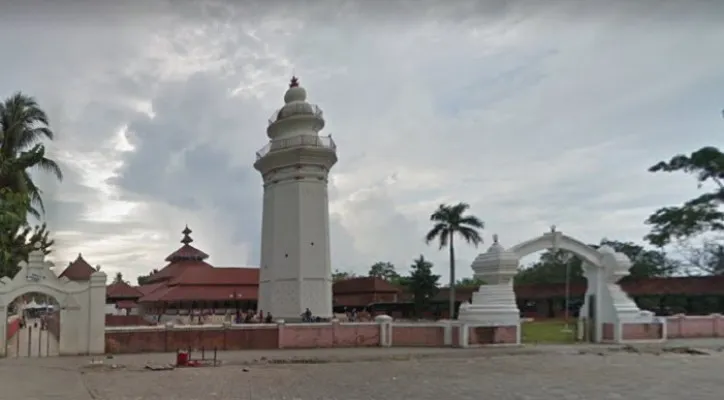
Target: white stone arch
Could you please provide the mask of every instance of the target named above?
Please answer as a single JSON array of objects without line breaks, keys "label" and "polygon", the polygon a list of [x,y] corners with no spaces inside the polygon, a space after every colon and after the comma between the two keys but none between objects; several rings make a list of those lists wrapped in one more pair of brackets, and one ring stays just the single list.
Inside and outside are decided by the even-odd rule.
[{"label": "white stone arch", "polygon": [[586,262],[597,267],[603,268],[602,255],[599,251],[578,240],[559,232],[553,231],[530,240],[521,243],[510,248],[509,250],[515,253],[519,259],[536,252],[551,249],[559,249],[568,251],[575,254],[580,257]]},{"label": "white stone arch", "polygon": [[550,249],[561,249],[569,251],[583,258],[583,273],[587,281],[587,291],[580,317],[587,318],[589,298],[595,300],[593,307],[596,315],[594,341],[602,341],[602,328],[604,323],[619,324],[632,321],[651,321],[654,315],[639,309],[633,301],[619,286],[617,282],[628,273],[631,263],[627,256],[606,246],[596,249],[576,239],[556,231],[553,227],[550,232],[506,249],[498,242],[497,235],[494,235],[494,242],[487,252],[477,256],[472,265],[476,277],[488,283],[482,286],[473,295],[472,302],[461,305],[459,319],[476,323],[499,326],[514,325],[520,327],[520,313],[513,288],[513,278],[518,273],[520,259],[535,252]]},{"label": "white stone arch", "polygon": [[65,278],[59,279],[50,268],[51,264],[45,260],[42,251],[35,251],[30,254],[28,263],[21,263],[21,269],[12,279],[7,277],[0,279],[0,356],[7,356],[7,340],[8,306],[20,296],[35,292],[54,297],[60,306],[60,322],[59,355],[103,354],[105,347],[105,296],[106,274],[100,271],[93,273],[88,282],[74,282]]}]

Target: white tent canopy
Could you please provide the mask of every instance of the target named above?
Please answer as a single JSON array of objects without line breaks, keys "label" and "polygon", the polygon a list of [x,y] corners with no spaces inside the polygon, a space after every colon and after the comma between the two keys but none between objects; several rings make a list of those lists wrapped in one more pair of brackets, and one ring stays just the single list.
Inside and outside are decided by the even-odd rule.
[{"label": "white tent canopy", "polygon": [[26,304],[24,308],[27,309],[44,309],[50,307],[49,305],[45,304],[39,304],[34,301],[36,300],[31,300],[30,302]]}]

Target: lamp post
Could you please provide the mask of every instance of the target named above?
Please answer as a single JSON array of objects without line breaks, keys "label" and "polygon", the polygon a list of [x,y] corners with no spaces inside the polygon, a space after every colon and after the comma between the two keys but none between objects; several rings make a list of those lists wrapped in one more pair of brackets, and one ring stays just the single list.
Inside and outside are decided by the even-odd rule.
[{"label": "lamp post", "polygon": [[566,260],[565,285],[565,309],[564,314],[565,326],[563,330],[565,332],[570,332],[569,321],[570,299],[570,260]]},{"label": "lamp post", "polygon": [[[565,304],[564,315],[565,325],[562,331],[565,332],[571,332],[569,325],[570,294],[570,261],[569,257],[564,257],[565,267]],[[558,238],[560,233],[556,232],[556,225],[551,225],[550,231],[553,241],[552,246],[556,259],[558,258]]]}]

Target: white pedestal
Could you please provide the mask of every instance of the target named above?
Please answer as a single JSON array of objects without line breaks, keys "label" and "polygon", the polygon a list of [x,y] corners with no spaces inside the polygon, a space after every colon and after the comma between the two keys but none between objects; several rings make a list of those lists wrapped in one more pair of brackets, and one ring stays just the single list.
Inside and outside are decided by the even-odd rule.
[{"label": "white pedestal", "polygon": [[616,283],[607,285],[611,300],[612,300],[612,307],[617,321],[624,323],[653,323],[655,319],[655,314],[649,311],[641,310],[636,304],[621,288],[619,284]]},{"label": "white pedestal", "polygon": [[483,285],[473,294],[472,303],[463,303],[460,308],[458,320],[462,322],[468,322],[485,325],[496,326],[519,326],[520,320],[520,312],[517,306],[515,295],[511,282],[507,283],[491,285]]}]

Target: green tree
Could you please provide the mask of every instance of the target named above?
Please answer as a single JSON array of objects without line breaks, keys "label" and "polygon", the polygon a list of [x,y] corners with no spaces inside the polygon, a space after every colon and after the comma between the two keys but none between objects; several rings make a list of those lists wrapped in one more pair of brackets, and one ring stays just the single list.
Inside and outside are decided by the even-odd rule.
[{"label": "green tree", "polygon": [[371,266],[367,276],[372,277],[376,277],[390,281],[394,280],[399,277],[399,274],[396,272],[395,267],[392,263],[388,262],[377,262]]},{"label": "green tree", "polygon": [[456,288],[461,288],[478,287],[486,284],[483,280],[473,277],[467,277],[469,278],[464,278],[459,280],[455,283]]},{"label": "green tree", "polygon": [[438,241],[440,249],[448,247],[449,251],[450,273],[449,284],[450,288],[449,295],[449,314],[451,319],[454,319],[455,313],[455,304],[456,300],[455,293],[455,260],[454,237],[457,235],[463,238],[467,243],[472,244],[477,247],[483,241],[478,231],[484,228],[484,224],[480,219],[475,216],[466,214],[470,207],[468,204],[462,202],[454,205],[441,204],[430,216],[430,221],[433,222],[433,227],[427,234],[425,238],[426,243],[429,244],[434,241]]},{"label": "green tree", "polygon": [[671,276],[681,268],[681,263],[668,257],[666,253],[660,249],[647,249],[640,245],[630,242],[624,242],[602,239],[600,246],[606,245],[612,248],[616,251],[625,254],[631,260],[632,265],[629,271],[629,275],[623,279],[629,279],[659,277]]},{"label": "green tree", "polygon": [[341,271],[337,269],[335,269],[335,270],[332,274],[332,276],[333,282],[337,282],[343,280],[350,279],[356,277],[354,273],[346,271]]},{"label": "green tree", "polygon": [[55,162],[45,157],[45,148],[41,142],[45,139],[53,139],[53,132],[49,129],[47,115],[42,111],[34,99],[17,92],[0,104],[0,190],[3,190],[2,201],[17,205],[22,203],[25,209],[20,219],[15,218],[11,224],[6,218],[0,233],[0,251],[3,255],[3,264],[0,268],[1,275],[13,276],[17,273],[19,261],[26,260],[29,253],[38,245],[47,255],[53,243],[49,238],[49,233],[45,224],[32,227],[27,223],[27,212],[39,218],[44,209],[40,190],[31,179],[30,169],[38,169],[52,172],[58,179],[62,180],[62,173]]},{"label": "green tree", "polygon": [[425,259],[421,254],[413,263],[410,268],[410,275],[404,279],[404,284],[412,295],[417,316],[420,316],[423,310],[429,308],[430,302],[437,293],[439,276],[432,273],[433,264]]},{"label": "green tree", "polygon": [[24,195],[12,192],[8,189],[4,188],[0,188],[0,276],[8,276],[13,277],[16,272],[17,265],[15,262],[15,233],[26,224],[27,199]]},{"label": "green tree", "polygon": [[[565,283],[568,270],[570,282],[581,282],[585,279],[583,275],[583,260],[576,255],[564,250],[548,250],[542,253],[538,261],[523,269],[516,275],[515,282],[519,284],[558,284]],[[623,279],[630,279],[656,277],[670,276],[679,269],[679,263],[667,257],[666,253],[660,250],[647,249],[642,246],[629,242],[625,242],[603,239],[599,245],[588,245],[594,248],[598,248],[605,245],[628,256],[632,263],[629,275]]]},{"label": "green tree", "polygon": [[29,201],[26,195],[13,192],[6,188],[0,188],[0,276],[14,277],[19,270],[19,261],[27,261],[28,254],[38,246],[46,255],[50,253],[53,242],[49,237],[49,233],[45,224],[32,227],[27,223],[26,216]]},{"label": "green tree", "polygon": [[684,240],[708,232],[720,232],[724,230],[724,212],[720,209],[724,199],[724,154],[717,147],[705,147],[687,155],[680,154],[665,162],[660,162],[650,168],[649,172],[682,172],[695,175],[700,188],[708,187],[704,193],[678,206],[665,207],[658,210],[647,219],[646,223],[652,226],[651,232],[646,236],[646,240],[653,245],[661,247],[677,240]]},{"label": "green tree", "polygon": [[686,268],[687,272],[698,275],[702,273],[709,275],[724,275],[724,246],[721,238],[706,238],[702,243],[695,246],[687,245],[681,246],[681,252],[684,256],[687,263]]},{"label": "green tree", "polygon": [[[0,176],[0,188],[7,188],[17,193],[22,193],[28,196],[30,200],[29,212],[38,218],[44,210],[44,204],[41,196],[42,192],[32,179],[30,173],[30,169],[39,169],[51,173],[60,181],[64,175],[56,162],[45,156],[43,140],[53,140],[54,134],[49,126],[49,119],[34,98],[17,92],[0,104],[0,158],[9,162],[10,168],[4,168]],[[13,160],[23,159],[33,162],[22,165],[13,165]]]},{"label": "green tree", "polygon": [[114,278],[113,283],[123,283],[124,281],[123,276],[121,272],[117,272]]},{"label": "green tree", "polygon": [[524,268],[519,271],[515,278],[515,284],[546,284],[565,283],[567,272],[571,283],[572,282],[583,280],[582,267],[582,260],[577,256],[565,250],[554,250],[550,249],[542,253],[538,261],[529,266]]},{"label": "green tree", "polygon": [[157,269],[153,269],[149,274],[145,275],[139,275],[137,278],[137,282],[139,286],[147,284],[151,276],[159,272]]}]

